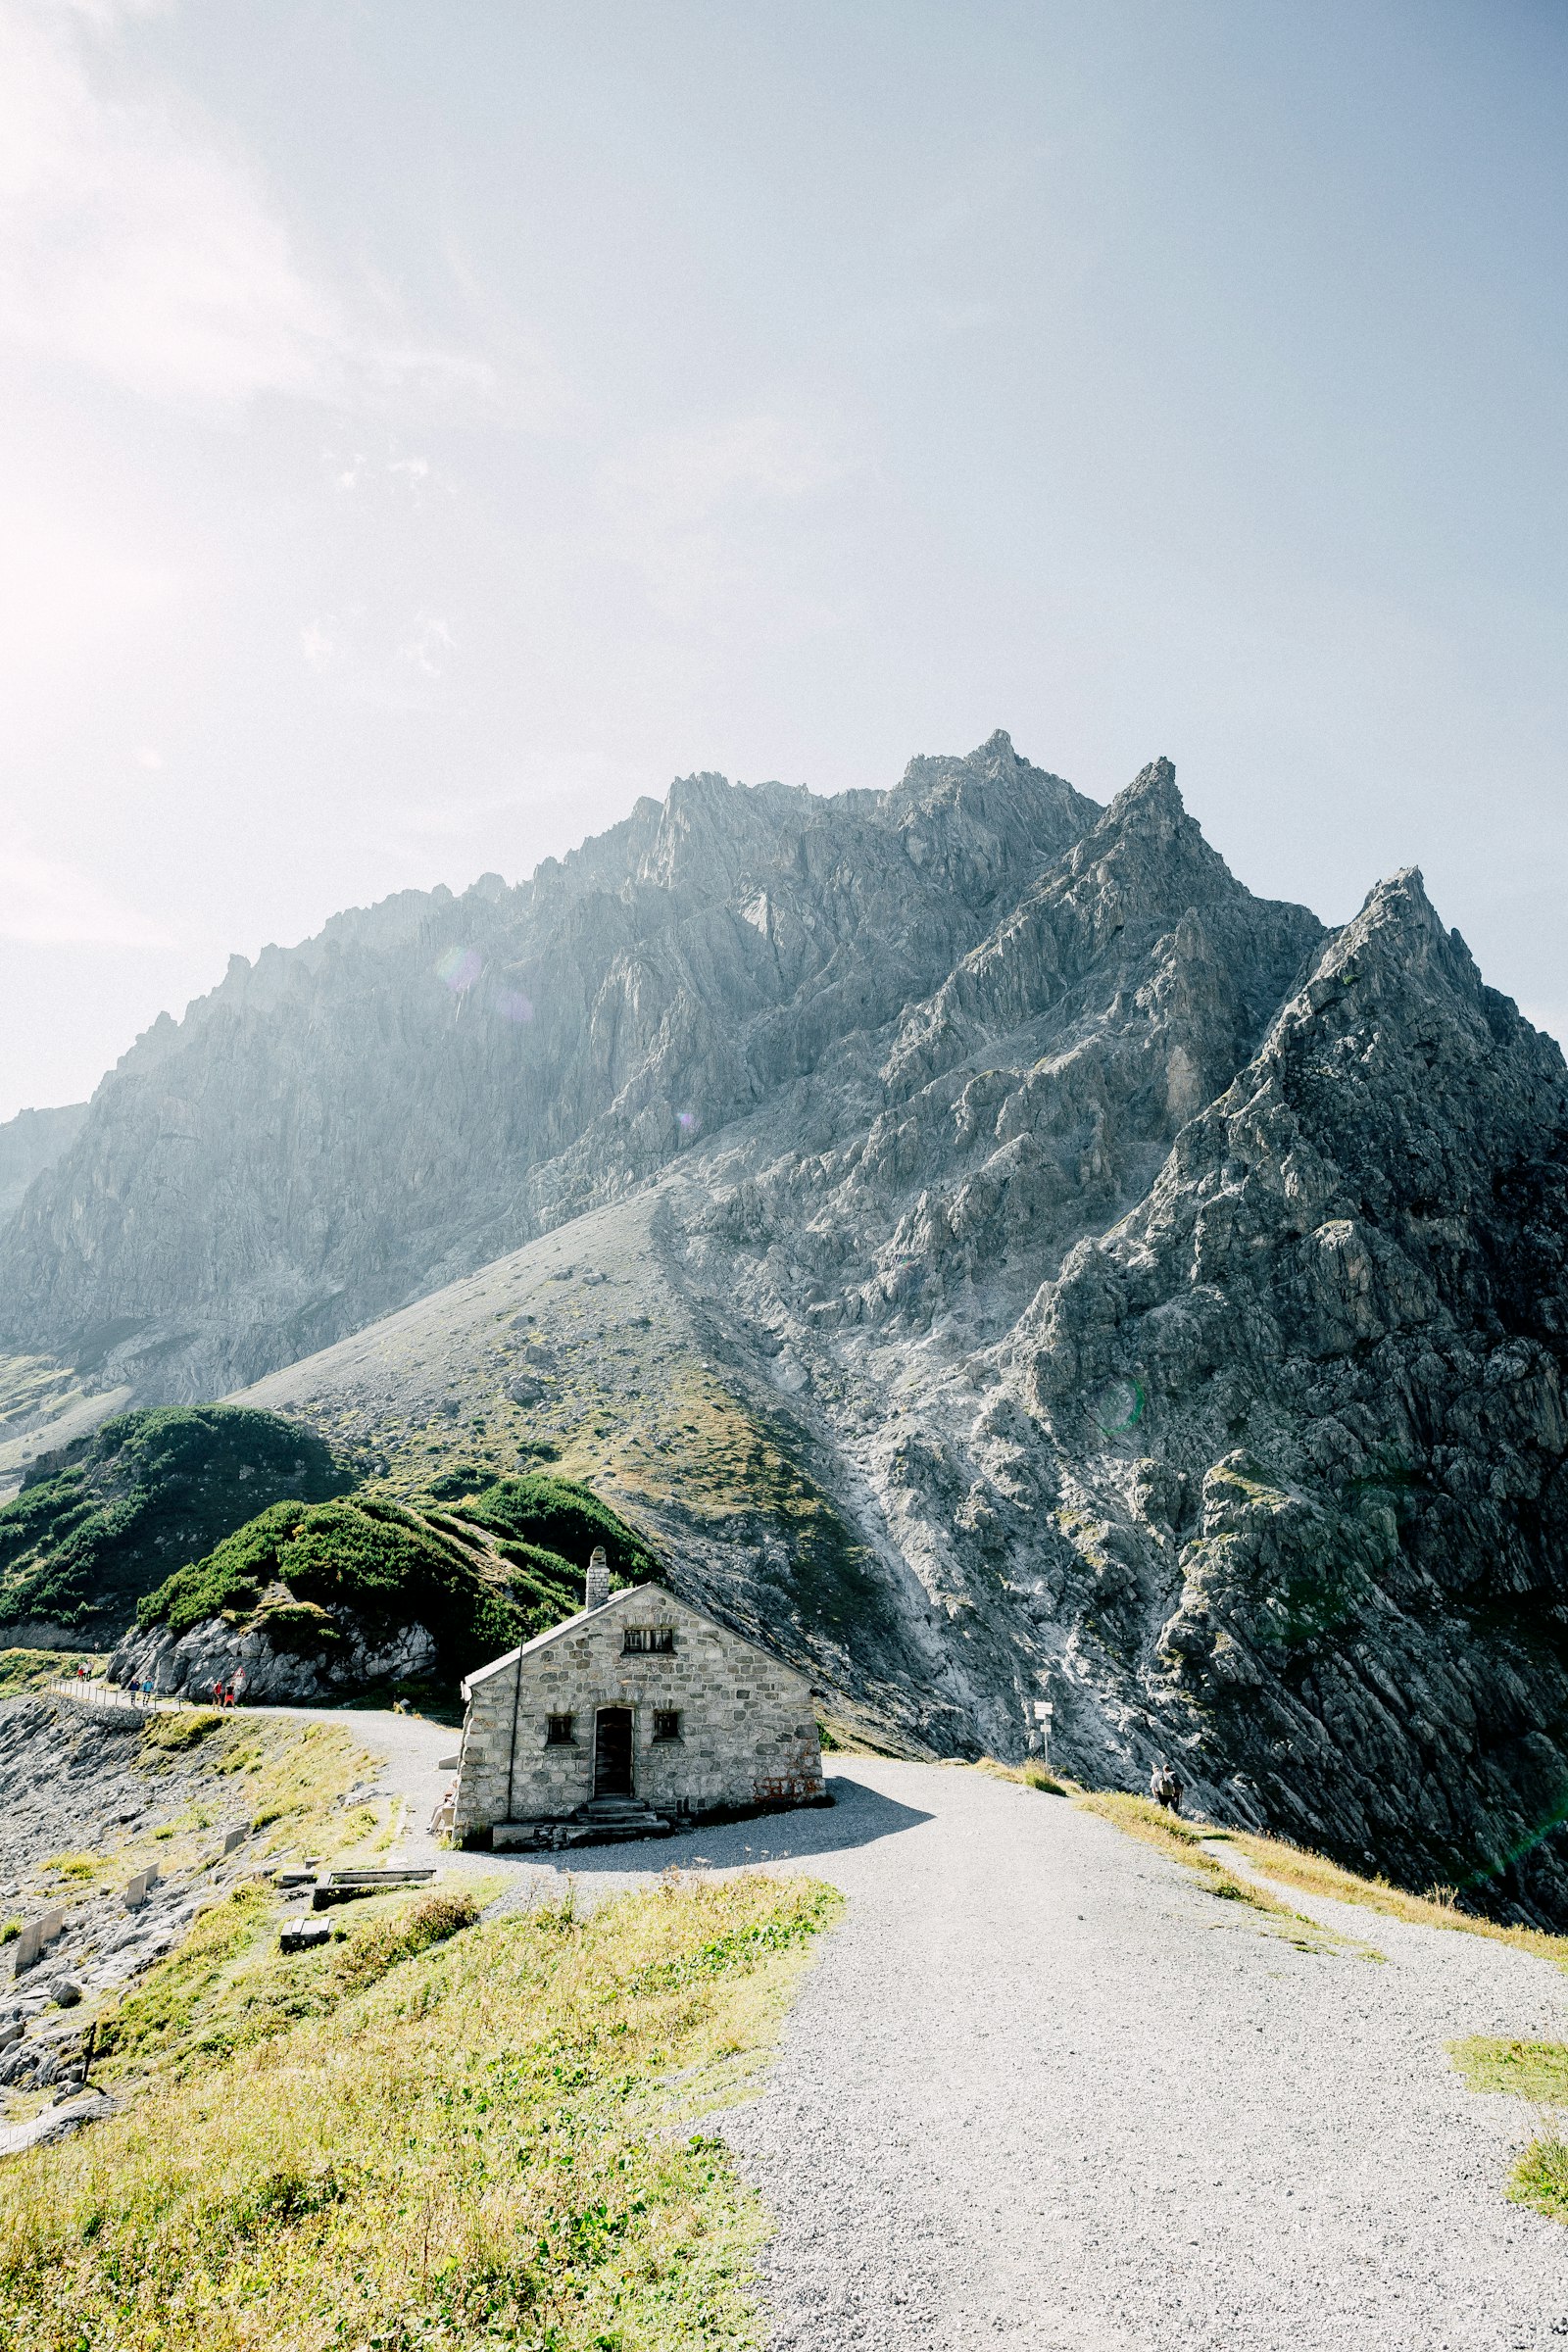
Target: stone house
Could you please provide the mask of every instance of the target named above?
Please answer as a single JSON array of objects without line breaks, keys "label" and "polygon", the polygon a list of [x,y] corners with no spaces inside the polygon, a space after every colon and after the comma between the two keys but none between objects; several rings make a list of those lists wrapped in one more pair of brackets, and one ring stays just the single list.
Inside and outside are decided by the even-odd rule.
[{"label": "stone house", "polygon": [[436,1820],[462,1844],[558,1846],[666,1833],[676,1825],[757,1810],[825,1803],[826,1799],[811,1692],[807,1679],[658,1585],[611,1593],[602,1554],[594,1555],[585,1610],[470,1675],[463,1685],[466,1710],[457,1780]]}]

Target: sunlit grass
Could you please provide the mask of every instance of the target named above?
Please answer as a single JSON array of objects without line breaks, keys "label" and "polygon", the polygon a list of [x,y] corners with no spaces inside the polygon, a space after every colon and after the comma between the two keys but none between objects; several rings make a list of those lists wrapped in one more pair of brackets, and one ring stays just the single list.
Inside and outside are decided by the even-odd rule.
[{"label": "sunlit grass", "polygon": [[[1513,2095],[1558,2111],[1568,2110],[1568,2045],[1485,2037],[1473,2037],[1449,2044],[1449,2057],[1472,2090]],[[1516,2161],[1506,2192],[1514,2202],[1528,2205],[1558,2222],[1568,2224],[1568,2147],[1560,2114]]]},{"label": "sunlit grass", "polygon": [[1395,1886],[1386,1877],[1362,1877],[1320,1855],[1272,1838],[1238,1830],[1204,1830],[1203,1835],[1225,1838],[1257,1869],[1272,1880],[1297,1888],[1372,1909],[1406,1923],[1460,1932],[1510,1945],[1568,1968],[1568,1937],[1522,1926],[1506,1926],[1459,1909],[1449,1889],[1419,1895]]},{"label": "sunlit grass", "polygon": [[[669,1881],[577,1917],[568,1902],[467,1929],[393,1964],[368,1989],[354,1990],[352,1965],[334,1958],[332,2005],[253,2044],[161,2080],[124,2112],[59,2147],[22,2158],[0,2173],[0,2339],[10,2352],[321,2352],[334,2345],[454,2352],[504,2342],[535,2352],[670,2352],[760,2344],[762,2331],[749,2287],[766,2218],[724,2145],[700,2128],[704,2114],[747,2085],[770,2043],[794,1982],[841,1898],[817,1884],[750,1874],[717,1883]],[[241,1934],[244,1903],[208,1935]]]},{"label": "sunlit grass", "polygon": [[1269,1929],[1304,1951],[1344,1950],[1374,1961],[1385,1957],[1372,1946],[1324,1927],[1291,1908],[1266,1889],[1228,1871],[1216,1857],[1205,1851],[1203,1841],[1214,1834],[1209,1827],[1174,1813],[1150,1798],[1117,1791],[1084,1791],[1072,1799],[1079,1808],[1098,1815],[1181,1864],[1216,1898],[1248,1905]]}]

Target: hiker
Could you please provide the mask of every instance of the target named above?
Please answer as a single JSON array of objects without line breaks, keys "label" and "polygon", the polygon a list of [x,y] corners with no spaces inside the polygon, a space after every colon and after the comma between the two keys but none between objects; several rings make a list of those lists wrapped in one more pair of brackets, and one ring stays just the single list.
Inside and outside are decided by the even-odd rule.
[{"label": "hiker", "polygon": [[1151,1794],[1154,1800],[1167,1809],[1179,1813],[1181,1809],[1182,1787],[1166,1763],[1161,1759],[1153,1768],[1151,1775]]}]

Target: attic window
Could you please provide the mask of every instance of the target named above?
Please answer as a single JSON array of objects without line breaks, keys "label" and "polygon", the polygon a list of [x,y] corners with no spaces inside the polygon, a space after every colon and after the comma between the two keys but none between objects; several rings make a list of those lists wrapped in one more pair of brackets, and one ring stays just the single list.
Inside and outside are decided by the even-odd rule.
[{"label": "attic window", "polygon": [[623,1653],[672,1653],[675,1646],[675,1635],[673,1626],[640,1628],[628,1626],[623,1631]]},{"label": "attic window", "polygon": [[574,1717],[571,1713],[562,1714],[551,1714],[548,1719],[547,1745],[572,1744]]},{"label": "attic window", "polygon": [[653,1720],[653,1737],[656,1743],[678,1741],[681,1737],[681,1715],[679,1710],[665,1709],[655,1709]]}]

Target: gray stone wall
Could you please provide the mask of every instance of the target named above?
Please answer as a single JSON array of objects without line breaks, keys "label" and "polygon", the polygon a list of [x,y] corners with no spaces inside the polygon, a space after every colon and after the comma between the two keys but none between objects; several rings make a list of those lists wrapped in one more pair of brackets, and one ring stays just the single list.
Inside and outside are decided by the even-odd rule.
[{"label": "gray stone wall", "polygon": [[[698,1817],[722,1808],[807,1803],[823,1795],[821,1759],[809,1688],[805,1678],[655,1586],[623,1593],[468,1678],[454,1832],[463,1840],[505,1821],[566,1817],[594,1795],[595,1721],[601,1706],[626,1707],[632,1712],[633,1794],[667,1816]],[[626,1652],[626,1628],[673,1627],[672,1652]],[[655,1715],[671,1710],[679,1714],[679,1738],[656,1740]],[[550,1717],[572,1717],[571,1742],[551,1744]]]}]

